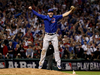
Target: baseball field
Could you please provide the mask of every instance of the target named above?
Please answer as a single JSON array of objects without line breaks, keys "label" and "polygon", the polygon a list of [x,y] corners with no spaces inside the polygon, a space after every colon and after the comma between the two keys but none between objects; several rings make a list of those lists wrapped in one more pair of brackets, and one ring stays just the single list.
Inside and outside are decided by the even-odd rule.
[{"label": "baseball field", "polygon": [[75,70],[76,74],[71,74],[74,72],[72,71],[60,71],[48,70],[40,69],[26,68],[13,68],[11,69],[0,69],[0,75],[100,75],[100,71],[76,71]]},{"label": "baseball field", "polygon": [[[76,74],[79,75],[100,75],[100,71],[75,71]],[[61,71],[63,72],[71,74],[74,73],[71,71]]]},{"label": "baseball field", "polygon": [[0,69],[0,75],[73,75],[68,73],[58,71],[50,70],[39,69],[27,68],[14,68],[10,69]]}]

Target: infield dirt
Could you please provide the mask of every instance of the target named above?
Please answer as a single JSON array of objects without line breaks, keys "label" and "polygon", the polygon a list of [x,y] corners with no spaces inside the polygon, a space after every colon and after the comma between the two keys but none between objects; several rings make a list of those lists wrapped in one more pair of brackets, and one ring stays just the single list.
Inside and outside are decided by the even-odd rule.
[{"label": "infield dirt", "polygon": [[58,71],[50,70],[40,69],[26,68],[13,68],[9,69],[0,69],[0,75],[74,75],[72,74],[65,73]]}]

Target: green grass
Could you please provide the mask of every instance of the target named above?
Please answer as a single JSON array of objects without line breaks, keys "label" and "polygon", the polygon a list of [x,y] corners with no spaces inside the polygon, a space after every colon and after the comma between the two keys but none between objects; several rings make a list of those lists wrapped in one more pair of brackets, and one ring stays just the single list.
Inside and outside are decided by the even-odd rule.
[{"label": "green grass", "polygon": [[[100,75],[100,71],[75,71],[77,75]],[[64,72],[72,74],[72,71],[61,71]]]}]

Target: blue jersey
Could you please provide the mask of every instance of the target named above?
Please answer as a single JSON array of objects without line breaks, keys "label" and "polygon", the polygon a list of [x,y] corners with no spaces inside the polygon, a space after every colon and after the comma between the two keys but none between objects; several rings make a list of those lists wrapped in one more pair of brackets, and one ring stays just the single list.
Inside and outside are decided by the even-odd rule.
[{"label": "blue jersey", "polygon": [[45,32],[50,33],[55,33],[57,30],[57,24],[58,20],[62,19],[64,17],[61,15],[53,15],[53,17],[51,19],[48,14],[46,17],[46,15],[42,15],[37,13],[36,11],[32,10],[33,13],[37,16],[44,20],[45,30]]}]

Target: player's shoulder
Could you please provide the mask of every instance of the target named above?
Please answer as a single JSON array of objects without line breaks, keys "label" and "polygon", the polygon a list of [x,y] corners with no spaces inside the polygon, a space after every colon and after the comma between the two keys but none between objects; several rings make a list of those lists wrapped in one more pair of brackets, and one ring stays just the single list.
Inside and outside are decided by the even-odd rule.
[{"label": "player's shoulder", "polygon": [[63,15],[54,15],[54,17],[61,17]]},{"label": "player's shoulder", "polygon": [[40,16],[43,17],[45,19],[49,18],[46,16],[48,15],[44,15]]},{"label": "player's shoulder", "polygon": [[59,15],[53,15],[53,17],[57,17]]}]

